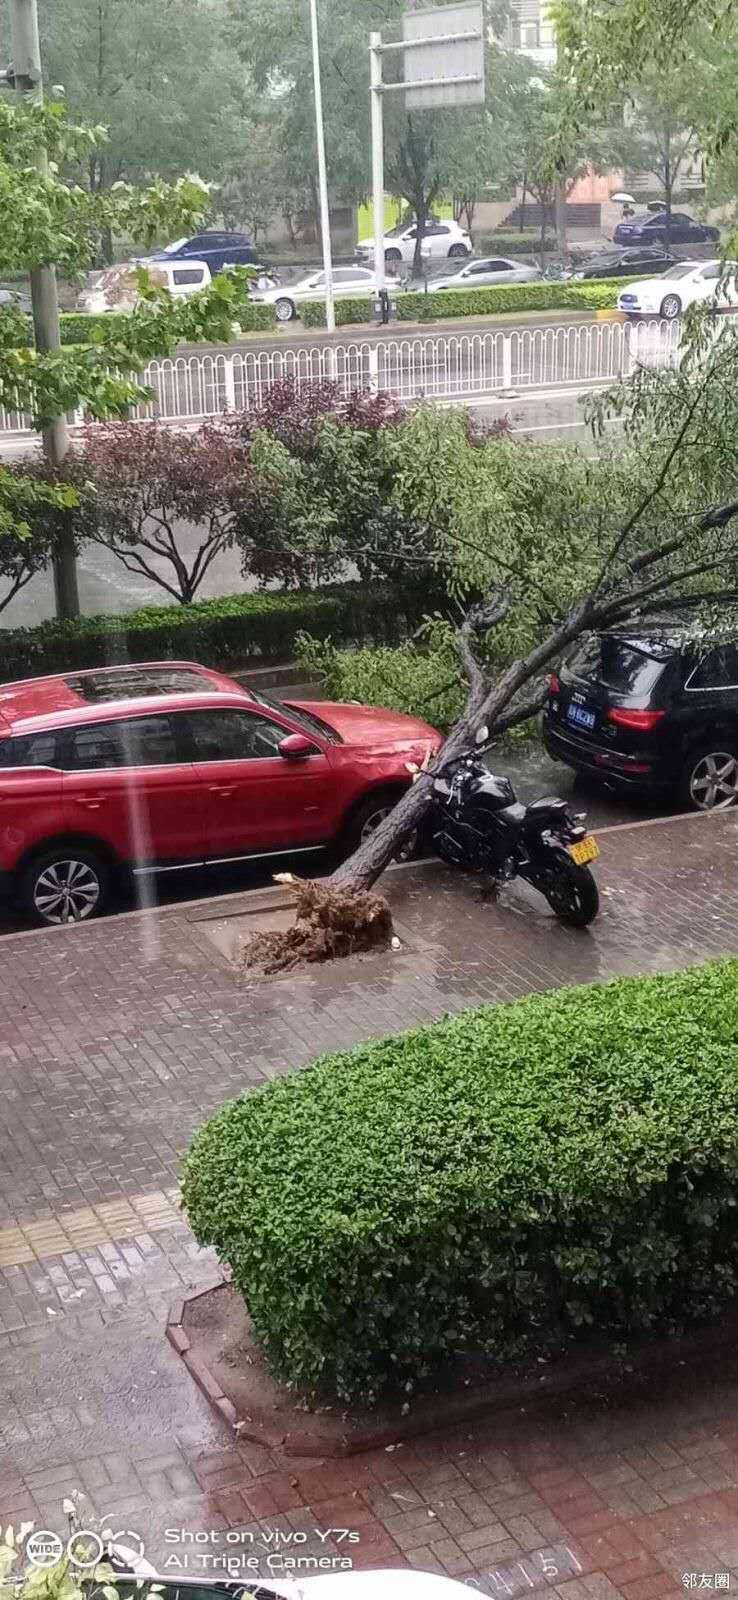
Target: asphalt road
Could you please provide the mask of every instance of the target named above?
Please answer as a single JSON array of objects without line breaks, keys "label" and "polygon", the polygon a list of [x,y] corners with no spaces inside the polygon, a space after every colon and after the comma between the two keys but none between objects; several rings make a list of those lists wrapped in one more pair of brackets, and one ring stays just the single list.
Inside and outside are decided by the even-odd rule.
[{"label": "asphalt road", "polygon": [[[528,802],[542,795],[553,793],[567,799],[576,812],[586,812],[589,825],[594,829],[675,814],[678,805],[643,797],[617,794],[600,785],[580,780],[566,767],[551,760],[536,743],[526,753],[499,757],[496,765],[511,778],[519,799]],[[302,857],[291,856],[266,862],[165,875],[156,882],[144,879],[137,882],[138,893],[146,898],[126,900],[112,913],[160,905],[164,907],[190,900],[270,886],[275,872],[285,869],[308,876],[319,876],[330,870],[330,861],[314,854]],[[29,924],[0,910],[0,935],[27,930]]]}]

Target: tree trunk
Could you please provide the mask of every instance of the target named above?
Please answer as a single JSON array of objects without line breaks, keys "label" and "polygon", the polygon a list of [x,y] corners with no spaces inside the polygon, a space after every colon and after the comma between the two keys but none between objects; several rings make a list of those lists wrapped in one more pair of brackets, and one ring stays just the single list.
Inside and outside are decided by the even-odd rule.
[{"label": "tree trunk", "polygon": [[311,199],[311,210],[314,238],[316,242],[320,241],[321,235],[320,212],[320,202],[317,183],[315,177],[311,176],[309,181],[310,185]]},{"label": "tree trunk", "polygon": [[[385,820],[355,853],[338,867],[329,880],[333,886],[351,890],[368,889],[387,868],[404,842],[422,823],[432,804],[432,776],[423,773],[402,798]],[[469,716],[465,715],[452,731],[443,747],[443,763],[462,756],[474,748],[474,736]]]},{"label": "tree trunk", "polygon": [[413,264],[413,276],[418,279],[423,273],[423,267],[422,246],[425,235],[425,229],[427,217],[427,202],[425,194],[422,190],[416,193],[414,199],[416,222],[416,234]]},{"label": "tree trunk", "polygon": [[568,252],[566,204],[566,183],[563,178],[556,181],[555,194],[555,209],[557,244],[557,248],[563,264]]},{"label": "tree trunk", "polygon": [[669,249],[671,245],[671,234],[672,230],[671,223],[673,188],[673,180],[671,156],[671,139],[668,131],[665,142],[664,163],[664,182],[666,225],[666,245]]}]

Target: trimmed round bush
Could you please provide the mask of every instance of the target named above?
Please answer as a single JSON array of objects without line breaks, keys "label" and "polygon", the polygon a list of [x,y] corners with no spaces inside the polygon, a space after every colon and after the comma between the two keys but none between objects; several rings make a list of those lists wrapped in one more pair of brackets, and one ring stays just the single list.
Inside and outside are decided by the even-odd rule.
[{"label": "trimmed round bush", "polygon": [[330,1057],[223,1107],[196,1134],[186,1161],[182,1194],[198,1242],[214,1247],[247,1301],[257,1335],[276,1375],[294,1384],[326,1388],[343,1398],[370,1397],[416,1380],[460,1351],[481,1351],[501,1362],[564,1349],[585,1335],[627,1336],[713,1316],[735,1296],[738,1266],[738,963],[731,959],[668,976],[568,989],[469,1013]]}]

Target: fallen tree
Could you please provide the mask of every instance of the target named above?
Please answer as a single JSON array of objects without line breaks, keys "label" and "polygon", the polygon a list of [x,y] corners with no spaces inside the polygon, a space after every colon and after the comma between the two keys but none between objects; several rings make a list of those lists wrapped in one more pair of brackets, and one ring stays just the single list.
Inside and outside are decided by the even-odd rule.
[{"label": "fallen tree", "polygon": [[[620,387],[599,404],[600,418],[609,405],[631,424],[657,418],[658,430],[652,451],[653,476],[618,526],[593,530],[595,552],[586,583],[577,591],[572,584],[567,603],[561,605],[561,586],[548,573],[539,579],[524,558],[494,550],[490,563],[497,576],[484,598],[464,607],[455,642],[465,689],[465,705],[431,768],[422,772],[374,834],[323,883],[310,886],[312,913],[330,922],[345,911],[346,898],[370,890],[413,832],[421,826],[431,806],[433,769],[474,752],[482,730],[490,740],[536,714],[546,698],[546,675],[583,635],[623,626],[689,604],[704,621],[703,608],[735,600],[738,589],[738,461],[734,448],[738,347],[734,340],[708,345],[696,334],[694,361],[683,361],[679,373],[642,373],[634,385]],[[544,628],[537,642],[500,670],[490,671],[485,661],[494,632],[523,603],[528,611],[533,602]],[[716,454],[713,441],[711,473],[693,465],[706,427],[716,421],[716,406],[726,447]],[[444,529],[445,553],[450,542],[461,548],[470,544],[463,531]],[[705,504],[706,491],[720,487],[721,499]],[[295,950],[290,933],[274,937]],[[270,960],[278,959],[276,947],[270,947]],[[417,562],[417,545],[408,553]]]}]

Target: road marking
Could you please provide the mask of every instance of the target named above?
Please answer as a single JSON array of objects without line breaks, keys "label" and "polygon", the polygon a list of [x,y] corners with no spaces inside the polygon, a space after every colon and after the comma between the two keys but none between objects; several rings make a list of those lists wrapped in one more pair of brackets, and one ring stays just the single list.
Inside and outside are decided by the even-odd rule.
[{"label": "road marking", "polygon": [[170,1227],[182,1221],[178,1188],[173,1188],[104,1202],[43,1219],[0,1229],[0,1268],[34,1263],[45,1258],[94,1247]]}]

